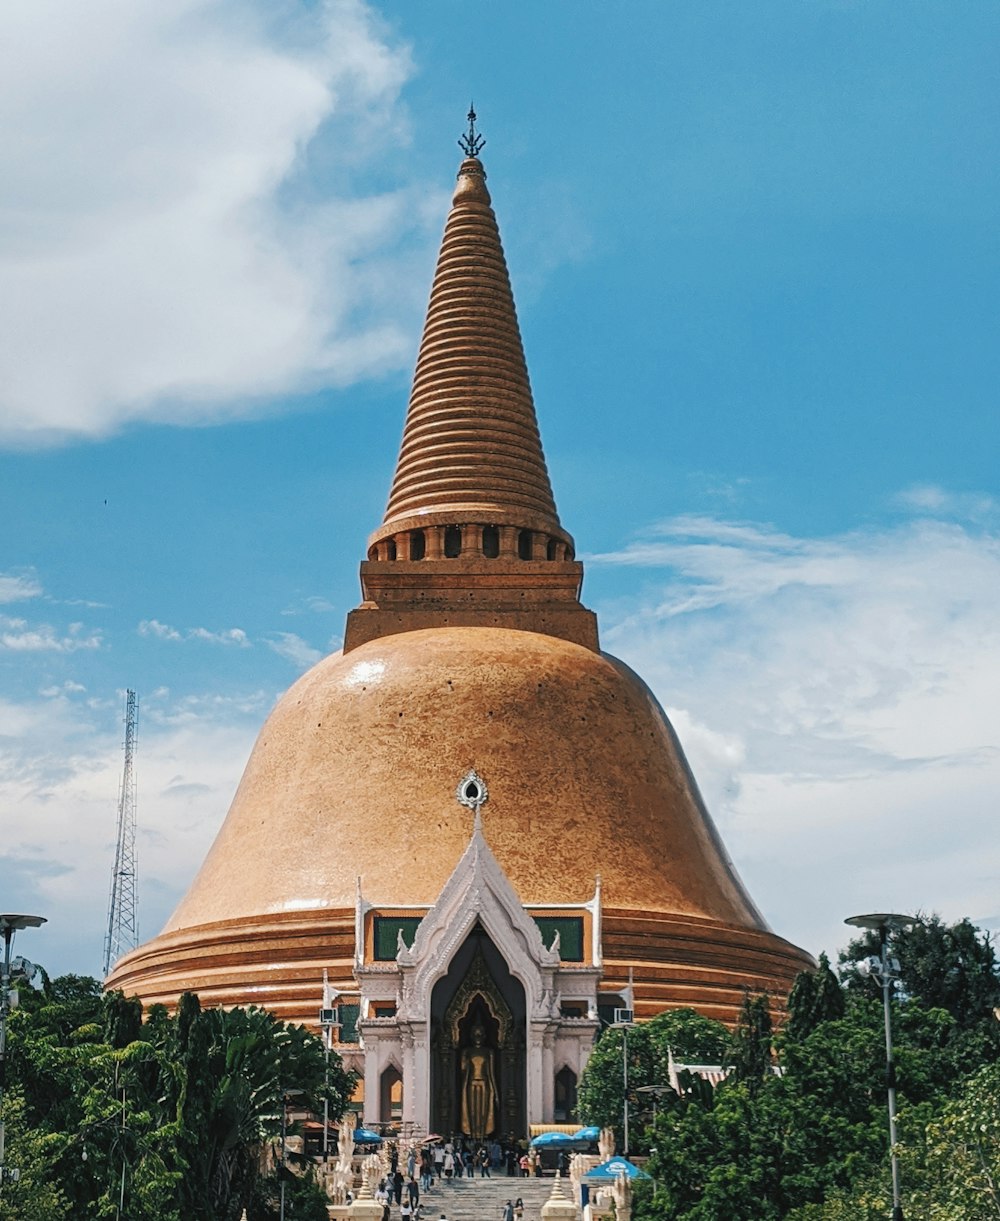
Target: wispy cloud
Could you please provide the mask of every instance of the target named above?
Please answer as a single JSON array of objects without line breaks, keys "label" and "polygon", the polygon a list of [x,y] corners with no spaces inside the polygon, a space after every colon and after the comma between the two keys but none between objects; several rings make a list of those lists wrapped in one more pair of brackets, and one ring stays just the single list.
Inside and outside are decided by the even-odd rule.
[{"label": "wispy cloud", "polygon": [[157,638],[163,640],[180,641],[185,638],[182,633],[169,625],[165,624],[154,618],[150,620],[144,620],[139,623],[137,630],[140,635]]},{"label": "wispy cloud", "polygon": [[[32,957],[53,971],[99,971],[108,881],[113,861],[118,786],[122,767],[121,705],[93,707],[83,700],[42,698],[13,701],[0,698],[3,749],[0,753],[0,806],[5,812],[2,868],[6,897],[16,907],[44,913],[50,922],[34,936]],[[239,697],[196,696],[174,702],[162,694],[141,703],[142,728],[136,760],[140,865],[140,934],[144,939],[157,933],[204,856],[224,816],[271,695]]]},{"label": "wispy cloud", "polygon": [[643,614],[671,616],[765,599],[783,590],[833,590],[854,586],[864,574],[875,577],[881,551],[889,546],[895,555],[908,557],[902,570],[888,570],[879,576],[877,588],[896,581],[906,587],[923,579],[922,555],[927,549],[961,556],[961,563],[972,562],[972,554],[993,554],[997,540],[970,535],[958,524],[927,519],[911,522],[888,534],[857,532],[831,538],[795,538],[766,525],[688,515],[661,523],[619,551],[583,557],[590,564],[637,566],[670,571],[672,578],[664,588],[663,602],[644,608]]},{"label": "wispy cloud", "polygon": [[245,632],[239,628],[232,628],[217,632],[213,632],[200,626],[189,630],[189,638],[207,642],[248,647],[250,643]]},{"label": "wispy cloud", "polygon": [[296,602],[282,610],[281,614],[285,616],[293,616],[306,613],[325,614],[338,611],[338,607],[322,596],[313,595],[305,598],[300,602]]},{"label": "wispy cloud", "polygon": [[64,634],[48,624],[30,624],[26,619],[0,616],[0,648],[15,652],[45,652],[66,653],[101,648],[101,632],[86,629],[82,623],[71,623]]},{"label": "wispy cloud", "polygon": [[897,526],[818,538],[795,537],[756,523],[685,517],[662,523],[645,538],[596,562],[642,564],[663,574],[648,594],[604,619],[603,640],[649,680],[670,710],[711,807],[757,899],[780,931],[816,947],[840,945],[839,917],[853,910],[940,908],[953,915],[990,913],[1000,883],[1000,849],[994,832],[1000,779],[1000,538],[990,532],[924,516]]},{"label": "wispy cloud", "polygon": [[138,633],[143,636],[173,642],[199,641],[204,643],[250,647],[250,641],[245,631],[239,628],[232,628],[214,631],[201,627],[188,628],[183,631],[155,619],[140,621],[137,629]]},{"label": "wispy cloud", "polygon": [[166,688],[160,688],[144,699],[144,718],[147,723],[153,722],[159,725],[176,727],[206,721],[214,723],[241,722],[246,719],[261,720],[273,703],[277,693],[260,690],[239,693],[205,692],[175,696]]},{"label": "wispy cloud", "polygon": [[275,632],[266,638],[265,642],[274,652],[290,661],[299,668],[303,670],[319,661],[323,655],[320,651],[314,648],[298,635],[286,632]]},{"label": "wispy cloud", "polygon": [[0,573],[0,604],[32,599],[42,595],[42,586],[33,574],[6,574]]},{"label": "wispy cloud", "polygon": [[937,517],[946,516],[972,522],[979,522],[997,517],[1000,506],[995,498],[985,493],[967,492],[957,493],[933,484],[917,484],[904,489],[894,497],[895,504],[905,511]]},{"label": "wispy cloud", "polygon": [[[372,164],[399,147],[408,133],[398,94],[412,71],[409,54],[363,0],[333,0],[283,13],[260,0],[138,0],[127,6],[106,0],[71,9],[44,1],[8,10],[0,56],[0,154],[5,168],[0,194],[5,223],[0,245],[0,438],[17,444],[50,442],[71,435],[103,435],[134,419],[182,422],[225,419],[259,412],[270,396],[352,381],[399,366],[407,356],[421,303],[398,291],[400,267],[432,236],[421,191],[404,189],[374,193],[364,179]],[[309,147],[329,165],[339,192],[318,205],[308,190],[290,208],[288,186],[307,171],[305,150]]]},{"label": "wispy cloud", "polygon": [[40,690],[39,694],[45,698],[52,699],[75,695],[84,693],[87,689],[83,685],[71,680],[67,680],[62,683],[57,685],[51,685]]}]

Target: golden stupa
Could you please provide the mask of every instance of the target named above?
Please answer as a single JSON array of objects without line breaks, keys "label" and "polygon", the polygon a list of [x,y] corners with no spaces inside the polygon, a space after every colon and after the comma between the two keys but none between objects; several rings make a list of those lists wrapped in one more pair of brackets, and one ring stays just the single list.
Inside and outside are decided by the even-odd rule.
[{"label": "golden stupa", "polygon": [[[449,971],[455,979],[448,996],[465,996],[456,973],[474,970],[461,937],[480,937],[481,996],[498,1023],[491,1035],[499,1050],[509,1024],[549,1022],[553,1047],[576,1037],[582,1050],[562,1057],[575,1075],[609,1005],[633,1009],[637,1018],[685,1004],[732,1023],[748,988],[782,998],[810,957],[771,932],[740,881],[708,814],[674,732],[651,691],[627,666],[600,651],[596,617],[578,601],[583,575],[572,538],[560,524],[545,464],[504,255],[476,142],[462,163],[436,269],[401,447],[384,522],[371,536],[361,570],[362,604],[348,615],[344,649],[313,666],[280,700],[261,731],[224,824],[189,891],[159,936],[120,960],[107,983],[152,1002],[173,1003],[184,989],[198,990],[204,1004],[262,1003],[283,1018],[316,1023],[324,980],[362,1030],[367,1119],[385,1073],[425,1075],[409,1085],[414,1123],[449,1122],[412,1042],[436,1046],[446,1010],[430,994]],[[538,1087],[538,1098],[511,1112],[511,1123],[559,1115],[558,1092]],[[470,773],[483,785],[477,801],[456,800],[456,785]],[[365,1065],[400,1032],[402,1052]],[[530,1064],[534,1037],[524,1035],[518,1053]],[[457,1048],[461,1015],[450,1018]]]}]

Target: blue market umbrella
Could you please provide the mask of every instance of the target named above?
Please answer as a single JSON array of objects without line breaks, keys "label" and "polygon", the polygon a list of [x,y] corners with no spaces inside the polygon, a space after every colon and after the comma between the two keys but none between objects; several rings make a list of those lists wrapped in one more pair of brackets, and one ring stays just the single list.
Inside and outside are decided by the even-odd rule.
[{"label": "blue market umbrella", "polygon": [[588,1126],[580,1129],[572,1135],[573,1141],[582,1141],[596,1143],[599,1139],[601,1129],[597,1126]]},{"label": "blue market umbrella", "polygon": [[361,1127],[355,1129],[353,1136],[355,1144],[375,1144],[382,1143],[384,1137],[370,1129]]},{"label": "blue market umbrella", "polygon": [[567,1147],[575,1143],[575,1136],[561,1132],[547,1132],[539,1135],[532,1139],[530,1143],[532,1147],[540,1148],[547,1147]]},{"label": "blue market umbrella", "polygon": [[616,1179],[619,1173],[624,1172],[629,1179],[650,1179],[649,1175],[630,1161],[622,1157],[615,1157],[590,1170],[584,1177],[585,1182],[607,1183]]}]

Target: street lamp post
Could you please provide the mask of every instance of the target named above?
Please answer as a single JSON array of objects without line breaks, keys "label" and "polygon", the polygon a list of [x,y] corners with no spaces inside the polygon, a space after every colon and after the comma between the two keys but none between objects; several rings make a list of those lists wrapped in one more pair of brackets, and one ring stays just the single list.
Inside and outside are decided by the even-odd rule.
[{"label": "street lamp post", "polygon": [[[16,931],[31,927],[39,927],[46,922],[44,917],[11,913],[0,915],[0,931],[3,937],[4,946],[2,972],[0,976],[0,1191],[4,1182],[9,1179],[17,1180],[20,1171],[5,1166],[5,1131],[3,1119],[3,1095],[6,1079],[6,1040],[7,1018],[12,1005],[12,971],[11,948]],[[14,964],[18,976],[29,980],[34,975],[36,968],[24,959]]]},{"label": "street lamp post", "polygon": [[280,1196],[280,1221],[285,1221],[286,1189],[285,1177],[286,1171],[287,1141],[287,1097],[283,1091],[281,1099],[281,1140],[279,1186]]},{"label": "street lamp post", "polygon": [[319,1016],[320,1025],[323,1033],[325,1065],[324,1074],[323,1129],[322,1153],[325,1171],[328,1165],[329,1151],[329,1064],[333,1031],[340,1027],[339,1016],[339,1008],[333,1004],[335,995],[329,987],[326,970],[324,968],[324,991],[323,1004]]},{"label": "street lamp post", "polygon": [[630,1149],[629,1136],[629,1108],[628,1085],[628,1049],[627,1038],[628,1026],[623,1024],[622,1028],[623,1038],[623,1084],[624,1088],[623,1125],[623,1152],[626,1159],[628,1158]]},{"label": "street lamp post", "polygon": [[899,961],[889,956],[889,932],[910,927],[918,922],[915,918],[895,913],[877,913],[847,918],[845,924],[877,932],[879,936],[880,956],[870,958],[863,965],[869,974],[874,975],[881,985],[883,996],[886,1057],[886,1074],[893,1204],[892,1209],[892,1221],[905,1221],[901,1201],[899,1166],[897,1153],[896,1102],[896,1087],[891,1024],[891,995],[893,983],[899,978]]},{"label": "street lamp post", "polygon": [[628,1082],[628,1048],[627,1033],[629,1028],[634,1025],[633,1016],[633,1010],[620,1008],[615,1010],[615,1021],[611,1024],[616,1028],[621,1028],[623,1037],[623,1087],[624,1091],[623,1106],[623,1155],[627,1159],[629,1155],[629,1113]]},{"label": "street lamp post", "polygon": [[287,1145],[287,1110],[293,1099],[302,1095],[303,1091],[297,1088],[289,1088],[281,1090],[281,1137],[280,1156],[279,1213],[280,1221],[285,1221],[286,1214]]}]

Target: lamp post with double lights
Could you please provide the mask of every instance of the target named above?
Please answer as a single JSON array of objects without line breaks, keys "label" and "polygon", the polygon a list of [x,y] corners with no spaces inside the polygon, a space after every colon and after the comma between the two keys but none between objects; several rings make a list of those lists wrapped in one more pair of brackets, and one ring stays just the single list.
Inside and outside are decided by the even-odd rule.
[{"label": "lamp post with double lights", "polygon": [[890,933],[911,927],[919,921],[913,917],[894,913],[875,913],[848,918],[845,923],[854,927],[877,932],[879,937],[879,955],[868,958],[859,967],[860,971],[875,978],[881,985],[883,997],[886,1056],[886,1070],[892,1187],[892,1221],[904,1221],[900,1188],[899,1164],[896,1150],[897,1140],[896,1117],[896,1086],[891,1023],[891,996],[893,984],[901,977],[899,960],[889,955],[889,941]]},{"label": "lamp post with double lights", "polygon": [[13,980],[24,980],[29,983],[39,969],[24,958],[11,959],[11,949],[15,933],[22,929],[39,927],[47,921],[44,917],[12,913],[0,914],[0,929],[4,944],[2,971],[0,975],[0,1191],[5,1181],[17,1181],[20,1171],[16,1168],[8,1168],[5,1163],[5,1131],[3,1117],[4,1090],[6,1079],[6,1038],[8,1013],[18,1002],[17,992],[11,986]]}]

